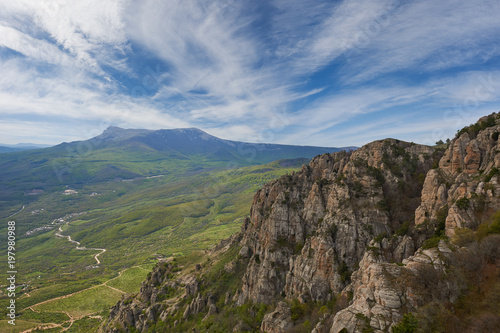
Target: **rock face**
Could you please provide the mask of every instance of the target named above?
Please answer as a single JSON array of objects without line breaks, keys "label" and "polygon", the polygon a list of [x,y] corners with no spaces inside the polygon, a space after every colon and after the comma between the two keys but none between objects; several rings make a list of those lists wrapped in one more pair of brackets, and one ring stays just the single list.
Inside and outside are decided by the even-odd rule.
[{"label": "rock face", "polygon": [[[417,225],[427,223],[435,224],[444,219],[447,236],[453,236],[455,228],[476,228],[484,215],[500,209],[500,203],[495,194],[499,194],[498,171],[500,167],[500,155],[496,153],[500,150],[499,139],[500,125],[495,125],[481,130],[475,137],[473,133],[464,133],[459,137],[453,140],[439,162],[439,168],[433,169],[428,173],[422,191],[422,203],[415,212],[415,221]],[[486,122],[488,117],[480,119],[479,124]],[[493,113],[492,117],[496,119],[497,115]]]},{"label": "rock face", "polygon": [[293,326],[291,318],[291,311],[286,302],[279,302],[276,308],[273,312],[266,314],[263,320],[261,327],[262,331],[266,332],[275,333],[284,333],[288,332]]},{"label": "rock face", "polygon": [[[498,116],[494,114],[459,132],[446,149],[441,149],[388,139],[371,143],[353,152],[342,152],[317,156],[301,170],[269,183],[255,194],[249,217],[245,219],[240,233],[222,242],[212,250],[212,259],[223,253],[234,253],[232,258],[220,265],[220,276],[241,274],[242,280],[235,289],[210,290],[206,273],[200,265],[196,266],[195,273],[172,279],[176,267],[172,263],[159,265],[143,285],[137,297],[126,297],[113,308],[104,332],[130,331],[131,326],[141,332],[148,332],[152,323],[172,318],[170,330],[196,317],[207,324],[225,308],[241,308],[250,304],[268,304],[270,310],[261,318],[260,329],[264,332],[290,332],[297,324],[290,303],[325,304],[335,298],[345,300],[335,314],[324,313],[311,329],[315,333],[389,332],[391,326],[400,321],[404,313],[415,310],[430,302],[455,303],[465,286],[447,276],[452,254],[449,245],[442,240],[432,246],[421,247],[425,240],[433,236],[452,236],[457,228],[477,228],[478,224],[500,208],[500,158],[498,142],[500,126],[495,124]],[[236,318],[229,331],[246,331],[250,326]],[[166,297],[173,289],[181,291],[174,297]]]},{"label": "rock face", "polygon": [[[217,310],[210,307],[214,305],[213,298],[207,297],[201,297],[199,292],[200,284],[195,275],[187,275],[177,280],[172,280],[171,275],[177,270],[177,266],[173,263],[162,263],[157,266],[142,284],[139,294],[137,296],[127,295],[112,308],[110,312],[109,323],[104,327],[104,331],[111,332],[129,332],[131,327],[140,332],[146,332],[149,328],[149,323],[164,319],[180,311],[181,309],[177,301],[180,299],[186,299],[193,298],[184,311],[184,317],[190,314],[197,314],[202,311],[208,306],[212,311]],[[178,299],[165,303],[160,301],[172,290],[183,290],[184,292]]]},{"label": "rock face", "polygon": [[[376,332],[387,332],[391,325],[401,320],[403,311],[413,310],[434,299],[451,302],[455,302],[461,287],[447,281],[442,281],[438,277],[445,275],[445,257],[452,251],[442,242],[439,248],[420,251],[406,259],[399,265],[387,262],[382,256],[375,254],[371,251],[366,252],[360,263],[360,268],[352,275],[353,282],[349,289],[353,292],[353,300],[350,306],[336,314],[330,333],[336,333],[345,328],[348,332],[362,332],[368,324]],[[427,274],[425,278],[433,283],[432,287],[421,288],[423,274]]]},{"label": "rock face", "polygon": [[[429,147],[389,139],[369,144],[352,153],[325,154],[315,158],[299,172],[282,178],[265,186],[255,195],[250,216],[250,223],[243,237],[243,251],[246,256],[252,255],[243,280],[242,292],[237,303],[242,304],[250,300],[256,303],[268,303],[279,294],[288,298],[298,298],[304,301],[327,301],[342,290],[349,282],[350,275],[362,258],[370,241],[377,235],[391,234],[412,218],[413,211],[419,205],[420,181],[431,167],[434,150]],[[393,255],[400,260],[414,252],[413,243],[407,242],[404,249],[400,249]]]}]

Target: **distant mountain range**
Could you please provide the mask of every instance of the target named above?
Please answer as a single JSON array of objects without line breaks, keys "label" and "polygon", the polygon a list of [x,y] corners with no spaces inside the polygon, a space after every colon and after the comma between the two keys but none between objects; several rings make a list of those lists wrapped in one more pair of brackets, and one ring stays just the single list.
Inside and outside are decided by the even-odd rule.
[{"label": "distant mountain range", "polygon": [[196,128],[173,129],[163,130],[153,130],[124,129],[117,127],[110,127],[100,135],[90,140],[93,145],[118,148],[131,147],[137,147],[163,153],[181,158],[198,155],[216,161],[236,161],[245,165],[267,163],[274,160],[303,157],[311,158],[321,153],[355,149],[355,147],[345,147],[341,148],[271,144],[250,143],[226,140],[218,138]]},{"label": "distant mountain range", "polygon": [[17,151],[28,150],[44,148],[50,147],[50,145],[37,144],[27,143],[21,143],[13,145],[3,144],[0,143],[0,153],[12,152]]},{"label": "distant mountain range", "polygon": [[322,147],[251,143],[240,142],[220,139],[195,128],[160,130],[124,129],[116,127],[109,127],[100,135],[89,140],[64,143],[52,147],[34,150],[3,153],[0,159],[0,203],[7,203],[14,198],[22,199],[25,195],[35,189],[49,191],[56,187],[67,186],[78,187],[86,184],[158,175],[160,174],[173,179],[215,169],[231,169],[253,165],[263,164],[282,159],[311,158],[322,153],[356,149],[353,147]]}]

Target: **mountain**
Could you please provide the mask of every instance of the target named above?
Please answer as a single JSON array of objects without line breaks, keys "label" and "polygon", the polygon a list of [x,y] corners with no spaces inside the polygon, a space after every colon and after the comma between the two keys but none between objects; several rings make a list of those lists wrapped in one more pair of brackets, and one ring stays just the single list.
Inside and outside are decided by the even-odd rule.
[{"label": "mountain", "polygon": [[220,139],[196,128],[151,131],[145,130],[122,129],[117,127],[109,127],[104,133],[90,141],[91,145],[107,147],[125,146],[129,148],[136,147],[150,150],[181,158],[197,156],[216,161],[241,163],[243,165],[268,163],[274,160],[295,158],[300,157],[309,158],[327,152],[355,149],[357,147],[346,147],[340,148],[284,145],[274,144],[264,144],[240,142]]},{"label": "mountain", "polygon": [[322,153],[354,149],[354,147],[336,148],[246,143],[219,139],[197,129],[152,130],[124,129],[116,127],[110,127],[100,135],[89,140],[65,143],[48,148],[2,154],[0,161],[0,208],[12,206],[24,201],[34,200],[34,196],[25,196],[34,190],[50,192],[62,189],[66,186],[79,188],[87,184],[151,176],[161,175],[173,180],[181,177],[214,169],[231,169],[245,166],[262,164],[281,159],[309,158]]},{"label": "mountain", "polygon": [[4,153],[18,151],[22,149],[18,149],[4,146],[0,146],[0,153]]},{"label": "mountain", "polygon": [[[17,253],[17,260],[24,263],[19,266],[17,284],[24,286],[17,293],[18,318],[25,329],[36,327],[47,321],[67,325],[67,318],[79,318],[72,327],[84,326],[81,331],[95,331],[87,327],[100,320],[86,316],[106,317],[109,307],[118,301],[122,293],[138,291],[141,283],[158,259],[175,255],[197,256],[238,230],[242,220],[250,209],[253,193],[264,184],[284,174],[296,171],[311,158],[300,158],[314,154],[309,148],[277,145],[255,145],[218,139],[200,131],[191,129],[158,131],[111,129],[90,140],[62,144],[58,146],[34,151],[3,154],[0,158],[1,191],[2,201],[0,233],[7,233],[8,221],[16,221],[16,243],[22,250]],[[278,160],[258,165],[263,160],[276,159],[287,154],[295,158]],[[0,293],[0,305],[8,301],[7,295]],[[0,331],[7,329],[8,325],[4,320],[0,325]],[[7,279],[6,272],[0,274],[0,278]],[[109,281],[109,286],[98,286]]]},{"label": "mountain", "polygon": [[0,144],[0,153],[12,152],[17,151],[28,150],[51,147],[48,145],[39,144],[25,143],[20,143],[18,144],[12,145]]},{"label": "mountain", "polygon": [[163,331],[174,332],[312,332],[316,333],[389,332],[490,332],[500,331],[500,320],[497,313],[500,306],[500,194],[499,114],[492,114],[461,130],[445,149],[425,146],[389,139],[373,142],[354,151],[319,155],[299,171],[282,177],[265,185],[255,194],[249,216],[244,220],[240,232],[221,242],[199,261],[176,258],[158,263],[136,295],[125,295],[112,309],[103,330],[107,332]]}]

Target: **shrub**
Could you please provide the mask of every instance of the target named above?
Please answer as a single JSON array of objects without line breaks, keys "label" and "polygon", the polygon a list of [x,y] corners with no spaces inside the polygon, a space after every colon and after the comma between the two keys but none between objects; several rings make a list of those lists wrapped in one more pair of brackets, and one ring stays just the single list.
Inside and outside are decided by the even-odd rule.
[{"label": "shrub", "polygon": [[463,210],[468,208],[470,206],[470,202],[468,198],[464,197],[462,197],[456,201],[456,205],[458,208]]},{"label": "shrub", "polygon": [[372,252],[375,256],[379,256],[380,254],[380,249],[377,247],[367,247],[368,252],[369,251],[373,251]]},{"label": "shrub", "polygon": [[485,177],[484,180],[485,182],[489,182],[494,176],[499,174],[499,170],[495,167],[493,167],[490,171]]},{"label": "shrub", "polygon": [[362,193],[363,188],[362,184],[358,181],[355,181],[353,185],[353,190],[356,192]]},{"label": "shrub", "polygon": [[363,325],[361,333],[372,333],[376,330],[370,325],[370,319],[366,316],[361,313],[358,313],[355,315],[357,319],[364,322]]},{"label": "shrub", "polygon": [[389,205],[387,199],[383,198],[385,199],[383,199],[377,203],[377,207],[381,210],[386,212],[389,211]]},{"label": "shrub", "polygon": [[302,318],[305,314],[307,309],[306,305],[299,302],[298,299],[293,299],[292,301],[292,305],[290,309],[291,311],[291,319],[294,321],[296,321]]},{"label": "shrub", "polygon": [[385,182],[385,178],[382,171],[379,169],[374,167],[368,166],[367,169],[368,174],[377,180],[375,186],[377,187],[381,187]]},{"label": "shrub", "polygon": [[299,242],[300,243],[296,243],[294,250],[294,254],[300,254],[304,245],[303,243]]},{"label": "shrub", "polygon": [[485,121],[467,126],[462,129],[458,131],[456,137],[460,137],[463,133],[468,133],[470,138],[475,138],[480,131],[485,129],[489,127],[495,126],[496,124],[495,116],[494,115],[490,115]]},{"label": "shrub", "polygon": [[375,237],[374,236],[374,241],[378,243],[380,243],[384,238],[388,237],[387,233],[384,232],[379,234]]},{"label": "shrub", "polygon": [[448,205],[446,205],[441,208],[440,208],[436,214],[436,223],[435,236],[440,236],[444,235],[444,233],[446,226],[446,219],[448,215]]},{"label": "shrub", "polygon": [[344,283],[350,283],[350,279],[351,275],[349,271],[349,268],[344,260],[342,263],[339,268],[338,271],[339,275],[340,273],[341,281]]},{"label": "shrub", "polygon": [[477,239],[480,240],[491,234],[499,234],[500,232],[500,211],[494,213],[488,220],[479,225],[478,229],[476,233]]},{"label": "shrub", "polygon": [[403,236],[407,234],[409,229],[410,224],[409,221],[404,221],[400,228],[398,228],[395,232],[396,235],[399,236]]},{"label": "shrub", "polygon": [[322,316],[326,314],[329,314],[330,312],[330,310],[328,306],[325,305],[321,306],[321,307],[318,312],[319,315]]},{"label": "shrub", "polygon": [[332,183],[332,181],[325,178],[320,179],[322,180],[317,180],[316,183],[317,184],[321,187],[328,185]]},{"label": "shrub", "polygon": [[412,313],[408,313],[403,316],[403,318],[400,323],[392,327],[391,332],[392,330],[392,333],[415,333],[418,327],[418,321]]},{"label": "shrub", "polygon": [[334,181],[336,183],[334,184],[341,185],[345,185],[342,182],[342,180],[346,179],[345,175],[341,172],[340,172],[339,176],[336,177]]},{"label": "shrub", "polygon": [[336,224],[332,224],[329,229],[331,234],[332,238],[335,238],[338,230],[338,228]]},{"label": "shrub", "polygon": [[433,248],[438,246],[439,242],[442,238],[438,236],[435,236],[425,241],[422,246],[422,249],[428,249]]},{"label": "shrub", "polygon": [[475,241],[474,232],[471,230],[467,228],[457,228],[456,230],[455,228],[455,233],[452,239],[452,242],[458,246],[462,247]]}]

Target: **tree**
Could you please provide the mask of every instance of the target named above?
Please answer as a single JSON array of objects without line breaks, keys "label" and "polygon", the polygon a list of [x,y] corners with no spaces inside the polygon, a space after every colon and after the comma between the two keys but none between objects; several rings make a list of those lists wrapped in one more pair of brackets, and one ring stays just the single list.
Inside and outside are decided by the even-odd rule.
[{"label": "tree", "polygon": [[441,145],[445,143],[441,140],[440,140],[436,142],[436,145]]},{"label": "tree", "polygon": [[391,333],[414,333],[418,327],[418,321],[412,313],[408,313],[403,316],[403,318],[400,323],[392,327],[391,331],[393,332]]}]

